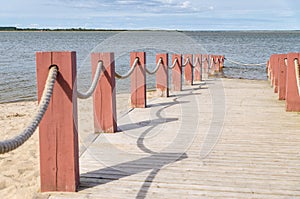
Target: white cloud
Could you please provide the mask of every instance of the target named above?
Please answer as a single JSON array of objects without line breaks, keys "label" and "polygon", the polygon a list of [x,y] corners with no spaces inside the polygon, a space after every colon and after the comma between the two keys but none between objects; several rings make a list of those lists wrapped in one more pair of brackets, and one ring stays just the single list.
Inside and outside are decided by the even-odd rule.
[{"label": "white cloud", "polygon": [[179,6],[182,8],[189,8],[190,6],[190,1],[186,1],[184,2]]}]

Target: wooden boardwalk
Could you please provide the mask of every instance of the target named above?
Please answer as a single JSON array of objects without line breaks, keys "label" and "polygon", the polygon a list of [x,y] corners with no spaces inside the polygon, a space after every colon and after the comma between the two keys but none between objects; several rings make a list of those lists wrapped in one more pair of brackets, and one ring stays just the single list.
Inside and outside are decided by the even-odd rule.
[{"label": "wooden boardwalk", "polygon": [[[81,184],[78,193],[51,193],[49,198],[273,198],[300,198],[300,113],[285,112],[285,102],[279,101],[266,81],[261,81],[222,79],[207,80],[205,84],[197,84],[190,87],[186,86],[182,92],[174,93],[168,98],[156,98],[149,101],[147,109],[134,109],[117,119],[120,132],[115,134],[100,134],[86,150],[82,152],[80,159]],[[48,192],[40,195],[48,198]]]}]

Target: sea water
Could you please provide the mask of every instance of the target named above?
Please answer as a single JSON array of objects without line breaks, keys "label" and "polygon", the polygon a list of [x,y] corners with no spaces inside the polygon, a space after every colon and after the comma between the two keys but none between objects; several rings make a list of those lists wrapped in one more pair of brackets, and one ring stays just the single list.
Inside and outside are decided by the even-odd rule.
[{"label": "sea water", "polygon": [[[226,59],[249,64],[266,63],[271,54],[277,53],[300,52],[300,31],[192,31],[188,32],[168,31],[124,31],[120,32],[116,31],[66,32],[61,31],[53,32],[27,32],[0,32],[0,103],[29,100],[36,100],[36,73],[35,52],[40,51],[76,51],[77,61],[77,78],[78,88],[82,91],[87,90],[91,82],[90,52],[114,52],[115,56],[116,72],[123,74],[129,70],[129,53],[135,51],[142,51],[146,52],[146,58],[147,66],[150,70],[155,68],[155,57],[156,53],[169,53],[169,65],[171,65],[171,56],[173,53],[184,54],[212,54],[225,55]],[[225,61],[224,76],[232,78],[261,79],[266,79],[265,65],[259,66],[246,66],[238,65]],[[117,80],[117,84],[116,88],[117,92],[129,92],[130,82],[129,78],[124,80]],[[147,88],[150,89],[155,86],[155,77],[147,75]]]}]

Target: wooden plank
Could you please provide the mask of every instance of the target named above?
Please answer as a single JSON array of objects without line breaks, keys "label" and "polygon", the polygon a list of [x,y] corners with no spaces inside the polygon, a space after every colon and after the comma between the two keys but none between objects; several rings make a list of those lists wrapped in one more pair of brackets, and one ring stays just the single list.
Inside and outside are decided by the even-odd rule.
[{"label": "wooden plank", "polygon": [[[214,115],[212,111],[214,105],[211,97],[222,97],[218,92],[213,96],[209,89],[199,89],[195,86],[184,87],[180,93],[170,93],[171,98],[158,98],[149,102],[149,109],[134,109],[128,116],[130,120],[126,116],[119,121],[121,125],[127,125],[126,131],[113,135],[101,135],[97,139],[84,154],[81,158],[81,190],[76,194],[85,197],[140,198],[278,198],[300,198],[300,161],[298,154],[300,147],[299,127],[300,119],[299,114],[285,112],[283,103],[276,102],[276,96],[265,81],[235,80],[223,79],[222,84],[224,89],[226,112],[223,123],[219,120],[213,123]],[[199,158],[202,145],[208,135],[211,124],[223,126],[219,139],[206,140],[212,144],[216,143],[207,157],[203,159]],[[158,122],[159,116],[164,117],[176,117],[179,119],[169,122]],[[192,142],[186,147],[181,147],[189,140],[189,136],[193,136]],[[140,148],[143,146],[155,152],[150,154]],[[186,154],[184,158],[177,160],[178,153]],[[166,148],[175,154],[162,153]],[[174,99],[181,103],[170,104]],[[181,144],[170,146],[175,141]],[[142,143],[139,136],[144,136]],[[162,106],[154,106],[157,104],[165,104]],[[131,126],[129,122],[137,124]],[[218,105],[223,103],[217,100]],[[197,134],[192,134],[195,129]],[[142,134],[146,131],[150,134]]]}]

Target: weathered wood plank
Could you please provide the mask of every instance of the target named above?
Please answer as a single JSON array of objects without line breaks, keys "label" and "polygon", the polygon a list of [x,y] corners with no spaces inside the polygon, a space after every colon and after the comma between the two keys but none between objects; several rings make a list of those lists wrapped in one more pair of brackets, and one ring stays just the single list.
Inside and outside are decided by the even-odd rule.
[{"label": "weathered wood plank", "polygon": [[[183,198],[300,198],[300,114],[284,112],[284,102],[279,102],[266,81],[259,81],[223,79],[223,80],[208,80],[204,90],[197,85],[189,87],[184,87],[183,91],[170,93],[171,98],[159,98],[151,100],[146,109],[135,109],[119,119],[118,127],[124,131],[113,135],[101,134],[97,138],[82,155],[80,159],[81,181],[80,192],[71,194],[51,194],[51,198]],[[208,153],[205,157],[200,157],[200,153]]]}]

